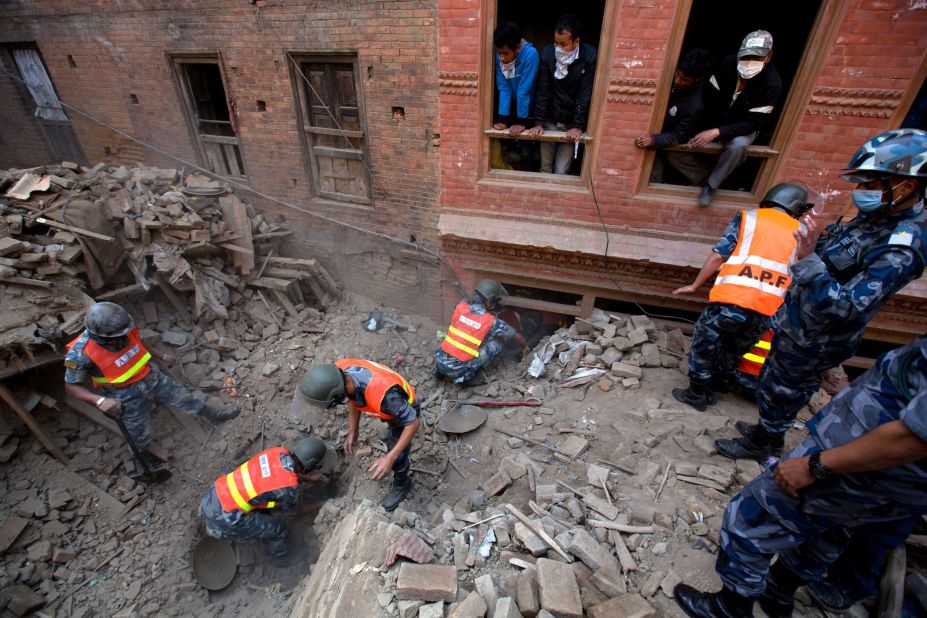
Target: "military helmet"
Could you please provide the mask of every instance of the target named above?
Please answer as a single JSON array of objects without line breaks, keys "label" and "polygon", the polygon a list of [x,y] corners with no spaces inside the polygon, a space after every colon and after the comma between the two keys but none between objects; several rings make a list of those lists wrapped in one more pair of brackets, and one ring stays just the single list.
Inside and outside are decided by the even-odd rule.
[{"label": "military helmet", "polygon": [[327,448],[323,440],[316,437],[309,437],[301,440],[289,449],[291,453],[300,463],[304,469],[308,471],[316,468],[322,461],[326,453]]},{"label": "military helmet", "polygon": [[905,128],[888,131],[872,138],[860,147],[844,170],[849,172],[840,176],[853,183],[864,183],[878,178],[886,174],[927,179],[927,132],[916,129]]},{"label": "military helmet", "polygon": [[317,407],[326,408],[338,402],[345,394],[344,379],[339,368],[334,364],[324,364],[314,366],[307,371],[300,382],[297,394],[306,402]]},{"label": "military helmet", "polygon": [[104,338],[110,338],[121,337],[129,333],[134,327],[134,321],[131,315],[121,306],[111,302],[100,302],[91,306],[86,315],[84,325],[87,331],[92,335]]},{"label": "military helmet", "polygon": [[766,207],[778,206],[784,209],[795,217],[800,216],[814,207],[813,203],[809,202],[808,188],[802,184],[794,182],[784,182],[776,185],[769,189],[760,202],[761,206]]},{"label": "military helmet", "polygon": [[490,279],[484,279],[479,282],[474,290],[490,303],[498,302],[507,293],[503,286],[497,281]]}]

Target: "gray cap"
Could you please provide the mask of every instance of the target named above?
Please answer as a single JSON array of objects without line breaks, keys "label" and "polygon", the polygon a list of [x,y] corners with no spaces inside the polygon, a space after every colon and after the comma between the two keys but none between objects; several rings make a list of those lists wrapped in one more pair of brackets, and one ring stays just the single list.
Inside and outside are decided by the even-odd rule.
[{"label": "gray cap", "polygon": [[765,57],[771,52],[773,45],[773,37],[768,31],[762,30],[758,30],[750,33],[745,37],[738,53],[738,58],[749,56],[754,56]]}]

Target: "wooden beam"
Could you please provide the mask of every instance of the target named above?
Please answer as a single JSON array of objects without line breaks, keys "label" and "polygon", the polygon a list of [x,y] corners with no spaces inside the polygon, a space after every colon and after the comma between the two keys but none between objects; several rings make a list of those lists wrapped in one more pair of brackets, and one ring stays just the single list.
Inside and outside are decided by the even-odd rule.
[{"label": "wooden beam", "polygon": [[184,303],[180,299],[175,290],[171,287],[169,283],[164,280],[161,274],[156,272],[155,277],[160,288],[175,309],[186,326],[193,327],[193,321],[192,316]]},{"label": "wooden beam", "polygon": [[63,464],[68,467],[70,461],[59,448],[50,440],[41,427],[35,420],[30,413],[23,408],[10,391],[4,384],[0,384],[0,397],[20,418],[51,454]]},{"label": "wooden beam", "polygon": [[114,237],[102,234],[81,228],[54,221],[43,217],[39,217],[35,221],[40,224],[47,225],[54,228],[64,230],[76,235],[92,238],[109,242],[116,242]]},{"label": "wooden beam", "polygon": [[573,316],[580,316],[582,311],[581,307],[574,305],[525,298],[514,296],[505,296],[502,301],[502,306],[517,307],[549,312]]}]

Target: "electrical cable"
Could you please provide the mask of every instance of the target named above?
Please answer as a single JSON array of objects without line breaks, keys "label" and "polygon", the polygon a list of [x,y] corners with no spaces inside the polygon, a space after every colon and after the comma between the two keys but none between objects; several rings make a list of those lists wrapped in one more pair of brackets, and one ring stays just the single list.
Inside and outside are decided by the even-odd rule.
[{"label": "electrical cable", "polygon": [[[408,241],[330,217],[282,200],[263,192],[235,179],[224,177],[210,170],[136,137],[58,98],[59,104],[64,108],[139,145],[221,181],[230,183],[250,193],[289,209],[297,211],[326,222],[389,241],[407,248],[415,249],[419,254],[423,254],[432,258],[431,264],[435,266],[443,265],[454,278],[457,290],[463,296],[462,283],[451,265],[439,254],[414,242]],[[9,77],[28,87],[25,81],[10,71],[3,68],[0,73]]]},{"label": "electrical cable", "polygon": [[[619,292],[627,295],[628,293],[612,275],[608,265],[608,255],[610,243],[610,234],[607,226],[604,220],[595,190],[595,183],[592,179],[590,186],[592,190],[592,194],[598,218],[605,235],[605,249],[602,258],[604,268],[607,276]],[[631,298],[628,299],[645,315],[651,318],[665,319],[672,321],[681,321],[692,324],[697,322],[681,317],[663,315],[649,312],[640,304]]]}]

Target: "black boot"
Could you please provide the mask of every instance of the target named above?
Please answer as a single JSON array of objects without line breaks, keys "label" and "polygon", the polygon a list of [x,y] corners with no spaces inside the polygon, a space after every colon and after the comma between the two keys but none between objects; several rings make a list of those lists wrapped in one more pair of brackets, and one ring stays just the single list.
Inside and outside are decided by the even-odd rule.
[{"label": "black boot", "polygon": [[717,402],[717,396],[709,390],[706,383],[690,379],[690,386],[686,389],[673,389],[672,394],[675,399],[680,402],[689,405],[699,411],[706,411],[708,405]]},{"label": "black boot", "polygon": [[386,511],[391,512],[396,509],[401,502],[405,499],[412,489],[412,480],[407,476],[394,478],[390,491],[385,498],[382,505]]},{"label": "black boot", "polygon": [[863,599],[854,597],[850,595],[838,586],[825,579],[806,585],[806,590],[811,598],[820,608],[839,615]]},{"label": "black boot", "polygon": [[[759,425],[750,423],[745,421],[736,421],[735,426],[736,430],[745,438],[752,439],[756,434],[759,429]],[[780,436],[773,438],[770,445],[772,455],[778,457],[782,454],[784,447],[784,438]]]},{"label": "black boot", "polygon": [[241,404],[237,402],[236,403],[219,407],[213,407],[205,404],[200,413],[204,417],[208,419],[214,424],[219,424],[235,418],[240,414],[241,408]]},{"label": "black boot", "polygon": [[703,593],[692,587],[685,584],[678,584],[673,591],[675,601],[686,614],[694,618],[752,618],[754,599],[742,596],[726,587],[716,593]]},{"label": "black boot", "polygon": [[797,589],[806,583],[796,576],[779,562],[772,566],[767,579],[767,587],[759,601],[759,605],[770,618],[790,618],[794,610],[795,602],[794,596]]},{"label": "black boot", "polygon": [[158,459],[146,451],[140,454],[144,459],[145,466],[137,460],[133,460],[134,471],[128,476],[137,482],[150,483],[160,483],[169,480],[172,476],[171,471]]}]

